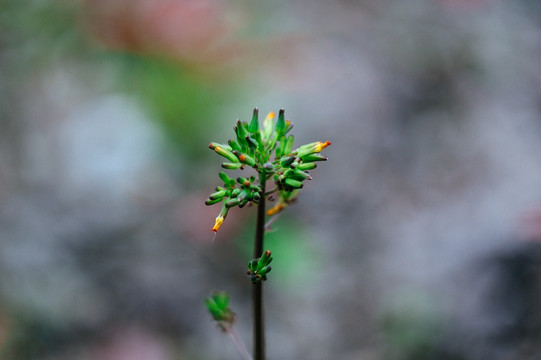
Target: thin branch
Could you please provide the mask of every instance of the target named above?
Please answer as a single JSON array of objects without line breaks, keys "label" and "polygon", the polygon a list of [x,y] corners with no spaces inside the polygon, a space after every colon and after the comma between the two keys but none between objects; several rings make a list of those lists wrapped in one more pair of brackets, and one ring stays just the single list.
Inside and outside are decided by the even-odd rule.
[{"label": "thin branch", "polygon": [[270,190],[264,193],[266,194],[263,195],[267,196],[277,191],[278,191],[278,187],[276,186]]},{"label": "thin branch", "polygon": [[249,353],[244,343],[238,334],[233,326],[231,326],[233,325],[225,327],[227,332],[231,337],[234,344],[241,356],[243,360],[253,360],[252,356]]},{"label": "thin branch", "polygon": [[281,213],[278,213],[274,215],[265,223],[265,230],[266,232],[271,231],[271,225],[280,217]]}]

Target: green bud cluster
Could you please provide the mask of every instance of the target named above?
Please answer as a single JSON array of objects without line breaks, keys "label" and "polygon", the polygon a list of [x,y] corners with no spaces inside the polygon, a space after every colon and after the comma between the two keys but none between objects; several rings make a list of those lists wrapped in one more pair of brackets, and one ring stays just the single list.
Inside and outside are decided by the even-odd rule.
[{"label": "green bud cluster", "polygon": [[266,250],[260,258],[251,260],[248,264],[248,268],[247,275],[249,275],[251,283],[256,283],[260,281],[267,281],[267,273],[271,272],[271,267],[268,265],[273,261],[270,250]]},{"label": "green bud cluster", "polygon": [[205,304],[209,312],[214,320],[217,321],[218,325],[221,329],[225,331],[227,326],[233,325],[235,318],[235,313],[229,308],[230,298],[228,294],[224,292],[219,292],[215,291],[209,297],[205,299]]},{"label": "green bud cluster", "polygon": [[[280,193],[278,205],[268,211],[268,215],[272,215],[280,211],[296,198],[297,191],[304,186],[304,181],[313,179],[307,171],[317,168],[315,162],[328,159],[318,153],[330,144],[330,141],[309,143],[293,150],[294,136],[289,134],[293,126],[285,117],[285,113],[283,109],[279,111],[276,121],[274,112],[268,114],[261,125],[259,121],[259,110],[255,108],[250,123],[238,120],[234,127],[235,139],[231,139],[225,144],[211,142],[208,147],[227,160],[222,165],[223,169],[234,170],[244,170],[246,166],[253,168],[260,177],[264,177],[264,181],[271,177],[274,181],[277,189]],[[263,195],[259,186],[252,184],[257,180],[253,176],[247,179],[239,177],[236,181],[221,171],[220,177],[224,183],[224,187],[218,187],[214,193],[207,199],[206,204],[210,205],[222,202],[222,209],[212,230],[216,232],[223,222],[229,209],[235,206],[243,207],[250,202],[257,203]]]},{"label": "green bud cluster", "polygon": [[237,206],[240,208],[244,207],[249,202],[257,203],[260,199],[261,195],[260,196],[261,189],[259,185],[254,184],[255,176],[252,176],[247,179],[243,177],[238,177],[236,180],[229,177],[225,172],[221,171],[218,175],[223,182],[223,187],[219,186],[215,189],[216,191],[209,196],[205,203],[207,205],[211,205],[222,201],[222,208],[218,217],[219,224],[215,225],[212,231],[217,231],[224,219],[225,219],[230,208]]},{"label": "green bud cluster", "polygon": [[[286,139],[284,143],[286,144],[284,148],[285,154],[275,161],[273,174],[273,178],[280,192],[279,196],[280,200],[276,206],[268,210],[267,215],[273,215],[281,211],[288,205],[296,200],[299,189],[303,188],[305,180],[311,180],[312,176],[307,171],[315,169],[317,165],[314,161],[325,161],[327,158],[318,154],[322,149],[330,145],[330,142],[316,142],[304,145],[293,151],[291,150],[292,144]],[[279,146],[277,154],[280,148]]]}]

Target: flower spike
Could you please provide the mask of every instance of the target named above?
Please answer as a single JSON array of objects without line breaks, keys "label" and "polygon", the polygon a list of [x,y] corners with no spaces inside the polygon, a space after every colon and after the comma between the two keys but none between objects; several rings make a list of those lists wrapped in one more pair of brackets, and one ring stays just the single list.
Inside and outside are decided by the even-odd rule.
[{"label": "flower spike", "polygon": [[315,162],[328,160],[319,152],[331,145],[331,141],[317,141],[303,145],[293,150],[294,135],[287,135],[293,127],[290,121],[285,119],[285,111],[281,108],[277,113],[269,112],[261,125],[259,121],[259,109],[255,108],[250,122],[236,121],[235,129],[236,140],[228,140],[226,144],[211,142],[209,147],[228,161],[221,164],[222,168],[229,170],[242,170],[247,166],[252,167],[260,177],[274,180],[275,186],[273,190],[268,193],[263,193],[255,178],[236,180],[222,171],[219,175],[225,185],[216,190],[206,201],[207,206],[222,202],[222,209],[215,221],[212,231],[216,233],[225,220],[228,210],[234,207],[242,208],[246,205],[260,203],[261,199],[273,192],[278,192],[279,200],[276,205],[265,211],[269,217],[282,211],[289,205],[296,200],[298,191],[303,188],[307,180],[312,180],[312,175],[308,172],[316,168]]}]

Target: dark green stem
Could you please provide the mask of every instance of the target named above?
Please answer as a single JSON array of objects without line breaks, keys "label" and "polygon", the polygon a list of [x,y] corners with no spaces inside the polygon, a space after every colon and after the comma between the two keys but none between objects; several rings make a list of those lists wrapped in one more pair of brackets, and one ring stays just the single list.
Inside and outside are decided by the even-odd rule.
[{"label": "dark green stem", "polygon": [[[265,346],[264,325],[263,302],[263,291],[262,280],[253,285],[253,301],[254,321],[253,325],[254,347],[254,360],[265,360]],[[263,169],[260,174],[260,178],[261,196],[258,205],[256,228],[254,247],[254,258],[259,258],[263,255],[263,250],[265,226],[265,197],[266,173]]]}]

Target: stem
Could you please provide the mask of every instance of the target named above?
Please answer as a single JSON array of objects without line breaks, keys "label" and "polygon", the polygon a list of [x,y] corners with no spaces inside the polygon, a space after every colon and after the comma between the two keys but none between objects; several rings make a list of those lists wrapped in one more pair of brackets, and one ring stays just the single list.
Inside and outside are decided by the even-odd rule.
[{"label": "stem", "polygon": [[271,194],[277,191],[278,189],[278,188],[276,185],[275,187],[265,193],[266,196]]},{"label": "stem", "polygon": [[226,327],[226,331],[231,337],[233,341],[243,360],[253,360],[253,359],[249,353],[244,343],[238,334],[233,326],[232,325]]},{"label": "stem", "polygon": [[265,231],[270,231],[271,229],[271,225],[280,217],[281,213],[278,213],[274,215],[265,223]]},{"label": "stem", "polygon": [[[254,344],[254,360],[265,360],[265,354],[264,322],[263,305],[263,290],[262,281],[255,283],[253,289],[253,305],[254,317],[253,328]],[[265,226],[265,199],[266,173],[263,169],[260,174],[260,178],[261,196],[258,205],[257,217],[254,247],[254,258],[259,258],[263,255],[263,250]]]}]

